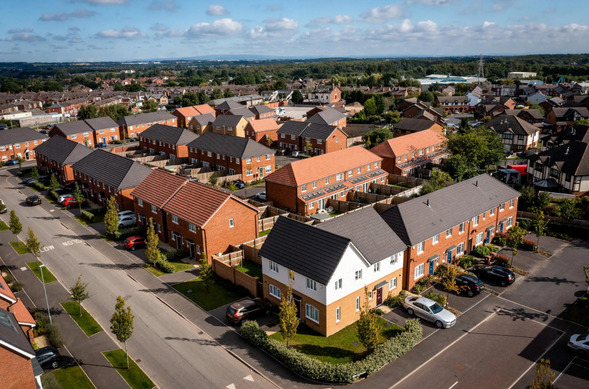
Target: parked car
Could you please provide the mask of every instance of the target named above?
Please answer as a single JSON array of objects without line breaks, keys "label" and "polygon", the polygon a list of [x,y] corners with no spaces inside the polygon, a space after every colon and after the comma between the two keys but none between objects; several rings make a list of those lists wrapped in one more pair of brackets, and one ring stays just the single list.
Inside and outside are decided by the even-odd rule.
[{"label": "parked car", "polygon": [[242,189],[246,187],[246,186],[245,182],[240,179],[239,179],[231,181],[234,183],[238,189]]},{"label": "parked car", "polygon": [[46,129],[43,129],[39,131],[41,133],[46,135],[50,132]]},{"label": "parked car", "polygon": [[266,196],[266,192],[264,191],[262,192],[260,192],[255,195],[255,198],[261,201],[266,201],[267,197]]},{"label": "parked car", "polygon": [[7,161],[3,164],[6,166],[18,165],[18,160],[14,159],[12,159]]},{"label": "parked car", "polygon": [[459,294],[466,293],[468,296],[472,297],[477,294],[481,293],[485,288],[483,283],[480,279],[475,276],[468,274],[462,274],[456,277],[456,284],[459,289]]},{"label": "parked car", "polygon": [[135,226],[136,222],[136,219],[134,215],[126,215],[120,218],[119,219],[119,228],[131,227]]},{"label": "parked car", "polygon": [[254,298],[252,299],[245,299],[234,303],[229,306],[226,311],[226,316],[229,322],[233,324],[238,324],[245,319],[249,319],[260,316],[264,314],[269,314],[271,306],[270,303],[259,298]]},{"label": "parked car", "polygon": [[7,208],[6,208],[5,204],[1,198],[0,201],[0,205],[1,203],[0,210],[0,214],[6,213],[7,212]]},{"label": "parked car", "polygon": [[30,206],[38,205],[42,204],[40,203],[42,202],[40,197],[36,195],[33,195],[26,198],[26,204]]},{"label": "parked car", "polygon": [[39,349],[35,351],[36,358],[40,365],[44,368],[49,367],[54,369],[60,366],[61,357],[57,349],[47,346]]},{"label": "parked car", "polygon": [[571,336],[568,343],[568,347],[570,348],[579,354],[584,357],[589,357],[589,333],[587,334],[575,334]]},{"label": "parked car", "polygon": [[131,210],[126,210],[118,212],[118,216],[119,220],[124,217],[127,216],[135,216],[135,212]]},{"label": "parked car", "polygon": [[506,286],[512,284],[515,280],[515,274],[510,270],[500,266],[483,266],[485,267],[475,268],[474,272],[478,277],[489,280],[498,284],[502,286]]},{"label": "parked car", "polygon": [[133,251],[137,248],[145,246],[145,239],[141,236],[136,235],[138,236],[131,236],[124,240],[124,247],[129,250]]},{"label": "parked car", "polygon": [[434,301],[424,297],[409,296],[404,300],[403,305],[409,315],[416,315],[425,320],[432,322],[439,328],[449,328],[456,324],[456,316],[452,313],[444,308]]},{"label": "parked car", "polygon": [[[60,204],[63,205],[64,207],[73,206],[77,206],[79,205],[75,198],[75,197],[71,196],[73,197],[68,197],[64,199],[64,201]],[[85,200],[81,203],[84,204],[86,203],[86,200]]]},{"label": "parked car", "polygon": [[35,178],[29,177],[25,178],[22,181],[23,184],[31,186],[32,185],[36,182]]},{"label": "parked car", "polygon": [[67,199],[69,198],[73,198],[75,197],[71,194],[63,194],[58,196],[57,201],[60,205],[61,204]]},{"label": "parked car", "polygon": [[105,142],[98,142],[96,145],[97,148],[103,148],[107,147],[107,143]]},{"label": "parked car", "polygon": [[299,157],[301,154],[301,152],[299,151],[292,151],[291,156],[294,157]]}]

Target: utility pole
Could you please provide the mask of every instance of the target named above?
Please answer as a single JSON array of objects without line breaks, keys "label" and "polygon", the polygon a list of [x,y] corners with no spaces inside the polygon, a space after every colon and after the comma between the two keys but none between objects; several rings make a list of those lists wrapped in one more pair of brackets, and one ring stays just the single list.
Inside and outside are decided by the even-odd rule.
[{"label": "utility pole", "polygon": [[478,71],[477,75],[478,79],[478,83],[480,86],[481,82],[481,79],[484,78],[484,68],[482,54],[480,54],[480,58],[478,67]]}]

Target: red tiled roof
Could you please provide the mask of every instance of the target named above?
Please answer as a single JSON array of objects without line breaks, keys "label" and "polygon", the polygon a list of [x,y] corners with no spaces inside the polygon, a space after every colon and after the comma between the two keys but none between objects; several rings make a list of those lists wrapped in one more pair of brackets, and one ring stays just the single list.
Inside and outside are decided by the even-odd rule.
[{"label": "red tiled roof", "polygon": [[215,112],[215,111],[210,105],[206,104],[200,104],[202,105],[197,105],[192,107],[199,112],[201,114],[212,113],[214,116]]},{"label": "red tiled roof", "polygon": [[381,157],[388,157],[392,158],[400,156],[441,143],[447,142],[447,139],[435,131],[429,129],[390,139],[369,150]]},{"label": "red tiled roof", "polygon": [[33,327],[36,325],[36,321],[30,313],[20,298],[18,298],[18,301],[13,305],[9,307],[9,312],[13,313],[18,323],[22,325],[27,325]]},{"label": "red tiled roof", "polygon": [[185,185],[188,181],[187,179],[165,171],[160,169],[155,169],[132,191],[131,195],[140,199],[159,208],[163,207],[181,187]]},{"label": "red tiled roof", "polygon": [[7,284],[3,277],[0,276],[0,298],[1,298],[11,303],[13,303],[17,301],[17,299]]},{"label": "red tiled roof", "polygon": [[264,118],[266,119],[253,120],[249,123],[254,132],[258,132],[273,131],[278,130],[279,126],[273,118]]},{"label": "red tiled roof", "polygon": [[290,186],[297,186],[314,181],[379,161],[383,159],[360,146],[350,148],[321,155],[293,162],[279,169],[264,178],[268,181]]},{"label": "red tiled roof", "polygon": [[188,107],[177,108],[174,112],[174,113],[178,113],[185,117],[187,117],[197,115],[199,114],[199,112],[195,107],[191,106],[186,106]]}]

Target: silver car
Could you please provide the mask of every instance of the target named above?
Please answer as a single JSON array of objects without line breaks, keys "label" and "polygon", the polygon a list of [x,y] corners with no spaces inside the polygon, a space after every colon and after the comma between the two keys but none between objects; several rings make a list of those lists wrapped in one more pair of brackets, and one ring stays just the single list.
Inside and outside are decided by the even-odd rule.
[{"label": "silver car", "polygon": [[579,354],[584,357],[589,357],[589,333],[587,334],[575,334],[571,336],[567,346]]},{"label": "silver car", "polygon": [[437,328],[448,328],[453,326],[456,322],[456,316],[452,313],[444,308],[434,301],[424,297],[419,297],[409,296],[404,300],[403,305],[409,315],[416,315],[421,318],[436,324]]},{"label": "silver car", "polygon": [[128,216],[124,216],[119,219],[119,228],[133,227],[136,223],[136,219],[134,215],[126,215]]}]

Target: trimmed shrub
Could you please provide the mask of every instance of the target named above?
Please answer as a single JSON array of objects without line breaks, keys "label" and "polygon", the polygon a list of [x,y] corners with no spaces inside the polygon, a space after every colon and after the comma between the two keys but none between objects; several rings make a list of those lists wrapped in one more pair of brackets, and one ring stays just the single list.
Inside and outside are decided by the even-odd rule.
[{"label": "trimmed shrub", "polygon": [[[495,237],[493,238],[492,243],[501,247],[507,246],[506,245],[507,239],[507,235],[503,233],[496,233]],[[520,221],[520,219],[517,220]]]},{"label": "trimmed shrub", "polygon": [[489,248],[491,252],[495,253],[499,252],[501,248],[490,243],[486,245],[485,246]]},{"label": "trimmed shrub", "polygon": [[415,285],[412,290],[413,293],[419,294],[425,289],[430,286],[435,282],[434,276],[430,274],[420,279]]},{"label": "trimmed shrub", "polygon": [[462,255],[462,256],[458,258],[458,265],[463,268],[466,269],[470,268],[477,263],[478,263],[478,261],[474,256],[470,255]]},{"label": "trimmed shrub", "polygon": [[438,304],[442,306],[446,306],[447,302],[447,298],[445,295],[437,293],[432,290],[429,291],[429,292],[423,295],[425,297],[438,303]]},{"label": "trimmed shrub", "polygon": [[33,186],[38,190],[41,191],[46,190],[47,188],[45,185],[39,182],[34,182]]},{"label": "trimmed shrub", "polygon": [[533,226],[533,221],[532,219],[524,218],[518,218],[517,220],[520,227],[528,231],[532,231],[534,227]]},{"label": "trimmed shrub", "polygon": [[511,259],[505,256],[501,255],[496,255],[494,258],[494,264],[499,266],[508,267],[506,268],[510,267]]},{"label": "trimmed shrub", "polygon": [[491,253],[491,249],[489,247],[480,245],[482,246],[477,246],[473,251],[474,254],[478,257],[483,258]]},{"label": "trimmed shrub", "polygon": [[523,244],[520,247],[525,250],[534,251],[537,249],[536,242],[532,240],[524,238],[523,240]]},{"label": "trimmed shrub", "polygon": [[127,238],[128,237],[136,235],[144,235],[146,231],[146,227],[144,226],[138,226],[134,227],[126,228],[121,229],[115,233],[114,239],[117,240],[123,240]]},{"label": "trimmed shrub", "polygon": [[105,215],[106,213],[106,207],[102,206],[104,207],[100,207],[88,210],[87,212],[89,212],[96,216],[101,215]]},{"label": "trimmed shrub", "polygon": [[384,304],[391,308],[395,308],[402,305],[402,303],[404,300],[407,294],[405,290],[401,290],[401,292],[397,295],[390,295],[385,299]]},{"label": "trimmed shrub", "polygon": [[93,223],[95,220],[95,214],[92,213],[88,211],[84,210],[82,210],[81,214],[83,218],[87,220],[88,222]]},{"label": "trimmed shrub", "polygon": [[161,271],[162,271],[166,273],[172,273],[174,272],[174,268],[167,260],[162,257],[160,257],[160,259],[155,262],[154,266]]},{"label": "trimmed shrub", "polygon": [[374,311],[378,316],[380,316],[384,315],[384,311],[382,309],[378,308]]},{"label": "trimmed shrub", "polygon": [[18,292],[22,290],[24,286],[22,283],[16,281],[12,283],[10,287],[13,292]]},{"label": "trimmed shrub", "polygon": [[49,191],[47,194],[48,197],[56,201],[57,201],[57,200],[59,196],[59,194],[55,191]]},{"label": "trimmed shrub", "polygon": [[263,349],[283,363],[296,373],[312,380],[328,383],[351,383],[360,377],[373,374],[389,363],[403,355],[414,347],[422,339],[422,328],[418,319],[408,319],[405,326],[405,331],[377,346],[374,351],[362,360],[343,364],[335,364],[318,360],[308,356],[292,348],[287,348],[285,344],[277,340],[268,338],[267,334],[259,328],[258,322],[252,321],[245,321],[242,325],[240,331],[241,335],[252,344]]},{"label": "trimmed shrub", "polygon": [[45,335],[50,344],[55,348],[59,348],[63,346],[63,340],[59,331],[58,327],[50,323],[48,316],[43,311],[36,309],[30,311],[32,313],[37,325],[34,331],[35,336]]},{"label": "trimmed shrub", "polygon": [[4,279],[7,284],[9,284],[13,282],[14,280],[14,278],[12,274],[10,273],[6,273],[6,276],[4,276]]},{"label": "trimmed shrub", "polygon": [[188,256],[189,255],[189,251],[185,249],[178,249],[178,250],[167,252],[164,254],[167,261],[173,261],[171,262],[177,261]]}]

